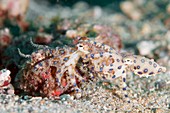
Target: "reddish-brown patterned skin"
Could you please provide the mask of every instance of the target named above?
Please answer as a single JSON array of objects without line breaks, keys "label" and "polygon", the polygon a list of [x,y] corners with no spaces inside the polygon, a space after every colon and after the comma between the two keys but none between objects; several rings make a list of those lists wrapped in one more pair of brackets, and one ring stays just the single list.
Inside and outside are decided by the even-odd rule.
[{"label": "reddish-brown patterned skin", "polygon": [[103,80],[107,80],[114,81],[115,78],[120,77],[122,78],[122,90],[124,90],[124,95],[129,103],[130,101],[126,89],[127,89],[126,80],[126,75],[128,70],[130,70],[136,74],[140,76],[148,77],[148,75],[154,75],[166,71],[166,68],[160,66],[154,61],[147,58],[133,55],[124,55],[124,56],[112,48],[108,46],[91,40],[85,37],[78,37],[73,41],[77,48],[66,47],[62,48],[50,49],[46,47],[37,51],[32,53],[31,57],[30,62],[27,63],[25,67],[22,71],[23,77],[22,76],[21,88],[26,91],[34,93],[37,92],[45,96],[58,96],[62,94],[74,91],[77,98],[81,97],[81,90],[79,87],[82,82],[86,81],[87,78],[94,78],[90,75],[94,75],[99,78]]}]

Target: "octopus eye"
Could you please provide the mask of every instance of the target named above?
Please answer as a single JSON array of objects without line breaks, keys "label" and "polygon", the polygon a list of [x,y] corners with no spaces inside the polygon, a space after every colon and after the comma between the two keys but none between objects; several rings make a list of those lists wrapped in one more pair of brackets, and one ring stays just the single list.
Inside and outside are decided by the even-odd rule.
[{"label": "octopus eye", "polygon": [[79,47],[84,47],[81,45],[79,45]]},{"label": "octopus eye", "polygon": [[130,63],[132,63],[132,60],[128,59],[126,61]]},{"label": "octopus eye", "polygon": [[122,62],[128,65],[132,65],[133,63],[133,61],[131,59],[127,58],[125,58],[125,60],[124,58]]}]

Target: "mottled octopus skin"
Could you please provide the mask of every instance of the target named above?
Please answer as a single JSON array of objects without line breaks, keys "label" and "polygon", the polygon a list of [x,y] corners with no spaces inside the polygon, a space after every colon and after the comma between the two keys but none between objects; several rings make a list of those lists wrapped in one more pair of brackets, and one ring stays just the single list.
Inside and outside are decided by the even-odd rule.
[{"label": "mottled octopus skin", "polygon": [[154,76],[157,74],[158,74],[162,72],[166,72],[166,68],[162,66],[161,66],[158,64],[152,59],[148,59],[148,58],[136,55],[128,55],[123,58],[123,62],[127,68],[127,69],[131,69],[129,70],[135,73],[135,74],[141,77],[145,77]]},{"label": "mottled octopus skin", "polygon": [[76,65],[81,55],[82,56],[87,52],[82,49],[77,44],[77,48],[76,52],[75,49],[67,47],[68,48],[59,48],[53,49],[47,48],[41,49],[37,51],[32,53],[30,57],[31,58],[29,62],[28,61],[24,69],[22,70],[23,76],[20,87],[25,90],[25,91],[35,93],[33,92],[38,92],[42,95],[47,96],[58,96],[68,90],[70,90],[74,91],[78,93],[80,92],[80,90],[77,86],[77,81],[80,82],[84,81],[83,77],[81,76],[76,68]]},{"label": "mottled octopus skin", "polygon": [[90,72],[95,73],[97,73],[97,76],[102,79],[107,80],[113,81],[114,79],[118,77],[122,77],[123,85],[124,95],[126,98],[129,103],[130,101],[126,91],[127,87],[126,82],[126,75],[129,70],[133,72],[137,75],[141,77],[144,77],[153,76],[162,72],[166,72],[166,68],[159,65],[153,60],[151,60],[147,58],[135,55],[127,55],[123,56],[123,55],[112,48],[106,45],[87,39],[89,38],[82,37],[78,37],[78,39],[74,41],[76,42],[83,45],[88,47],[88,50],[90,54],[86,55],[83,59],[84,62],[89,62],[87,67],[89,68]]},{"label": "mottled octopus skin", "polygon": [[[92,41],[88,39],[80,38],[79,40],[78,38],[78,43],[84,46],[87,46],[88,48],[89,54],[86,55],[86,57],[82,57],[84,63],[86,63],[88,68],[89,68],[90,72],[94,75],[94,73],[98,77],[103,80],[106,80],[113,81],[115,78],[122,77],[123,84],[122,85],[122,90],[124,90],[124,95],[129,103],[130,101],[128,95],[126,91],[127,87],[126,82],[126,68],[123,63],[122,60],[123,59],[122,57],[117,51],[110,47],[106,45]],[[87,62],[89,63],[87,65],[86,61]]]},{"label": "mottled octopus skin", "polygon": [[[40,93],[46,96],[58,96],[63,93],[69,91],[67,90],[75,91],[77,97],[81,97],[80,93],[81,91],[78,87],[77,83],[81,83],[85,81],[85,78],[94,77],[90,75],[95,75],[99,78],[103,80],[107,80],[112,81],[116,78],[121,77],[123,82],[122,86],[122,90],[124,90],[124,97],[126,97],[127,101],[130,102],[126,89],[127,89],[126,81],[126,77],[127,71],[131,71],[140,76],[141,77],[146,77],[155,75],[161,72],[165,72],[167,68],[160,66],[154,61],[144,57],[133,55],[127,55],[123,56],[123,55],[112,48],[108,46],[91,40],[85,37],[79,37],[74,40],[76,45],[75,49],[68,47],[62,48],[50,49],[47,47],[44,48],[32,53],[30,61],[27,64],[23,71],[22,89],[26,91],[40,91]],[[77,64],[81,64],[81,65],[77,67]],[[83,70],[84,66],[87,70]]]}]

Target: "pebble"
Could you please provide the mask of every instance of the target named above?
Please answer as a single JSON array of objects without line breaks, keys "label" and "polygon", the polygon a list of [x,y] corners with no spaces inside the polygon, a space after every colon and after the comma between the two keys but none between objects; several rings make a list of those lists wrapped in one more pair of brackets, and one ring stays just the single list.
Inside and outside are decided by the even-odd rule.
[{"label": "pebble", "polygon": [[160,79],[156,81],[154,85],[155,85],[155,89],[157,90],[161,90],[167,86],[165,85],[167,85],[165,80],[160,80]]},{"label": "pebble", "polygon": [[78,36],[78,34],[76,30],[67,30],[66,35],[66,37],[70,38],[74,38]]},{"label": "pebble", "polygon": [[139,51],[140,55],[146,55],[144,56],[151,54],[153,50],[157,48],[159,46],[157,43],[157,45],[152,41],[142,41],[138,43],[137,46],[137,47]]},{"label": "pebble", "polygon": [[7,28],[3,29],[1,29],[0,32],[0,48],[6,47],[9,46],[12,40],[12,36],[9,29]]},{"label": "pebble", "polygon": [[136,8],[134,3],[130,1],[124,1],[126,2],[122,2],[120,6],[121,10],[128,16],[133,20],[140,20],[142,18],[142,14],[139,9]]}]

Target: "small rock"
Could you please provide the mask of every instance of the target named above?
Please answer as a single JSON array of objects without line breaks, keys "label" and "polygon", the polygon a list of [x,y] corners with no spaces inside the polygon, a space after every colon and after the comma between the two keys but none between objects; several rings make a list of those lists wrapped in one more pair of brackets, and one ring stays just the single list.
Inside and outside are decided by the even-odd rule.
[{"label": "small rock", "polygon": [[1,30],[0,31],[0,47],[4,47],[8,46],[11,42],[12,40],[12,36],[8,28],[6,28]]},{"label": "small rock", "polygon": [[38,33],[36,37],[35,38],[35,42],[39,44],[47,44],[51,43],[52,39],[53,39],[52,35],[44,33]]},{"label": "small rock", "polygon": [[76,35],[78,35],[76,30],[67,30],[66,35],[68,38],[74,38],[78,36]]},{"label": "small rock", "polygon": [[133,20],[140,20],[142,17],[142,13],[140,12],[141,11],[136,8],[134,3],[130,1],[124,1],[126,2],[122,2],[120,6],[121,10],[129,17]]},{"label": "small rock", "polygon": [[9,84],[10,84],[11,79],[10,74],[11,72],[10,71],[6,69],[2,69],[1,71],[0,69],[0,87],[7,86]]},{"label": "small rock", "polygon": [[159,80],[155,82],[155,89],[159,90],[165,88],[166,86],[166,81],[164,80]]},{"label": "small rock", "polygon": [[143,25],[141,32],[143,35],[147,35],[151,33],[152,31],[152,30],[151,26],[147,23]]},{"label": "small rock", "polygon": [[15,101],[19,99],[19,96],[15,96],[14,99]]},{"label": "small rock", "polygon": [[159,45],[156,44],[152,41],[141,41],[141,42],[137,44],[137,47],[141,55],[148,55],[152,53],[152,51]]}]

